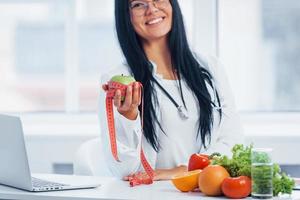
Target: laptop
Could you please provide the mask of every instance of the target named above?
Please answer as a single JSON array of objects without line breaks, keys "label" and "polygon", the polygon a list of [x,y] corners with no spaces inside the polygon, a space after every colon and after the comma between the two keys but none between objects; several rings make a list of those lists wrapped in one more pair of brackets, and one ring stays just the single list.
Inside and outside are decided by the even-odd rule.
[{"label": "laptop", "polygon": [[294,178],[295,184],[294,188],[292,189],[296,190],[300,190],[300,178]]},{"label": "laptop", "polygon": [[5,115],[0,115],[0,184],[6,185],[25,190],[34,192],[43,191],[61,190],[76,189],[91,188],[100,186],[100,184],[95,182],[91,183],[87,182],[83,184],[78,184],[78,180],[77,183],[71,184],[49,181],[32,177],[31,174],[27,156],[24,138],[21,120],[17,117]]}]

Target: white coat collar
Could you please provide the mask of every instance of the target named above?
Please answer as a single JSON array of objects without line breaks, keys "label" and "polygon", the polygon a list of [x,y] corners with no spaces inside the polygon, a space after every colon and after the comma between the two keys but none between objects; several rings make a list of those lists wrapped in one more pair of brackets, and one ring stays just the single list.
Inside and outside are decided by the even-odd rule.
[{"label": "white coat collar", "polygon": [[149,60],[151,63],[153,67],[153,76],[154,76],[159,79],[163,79],[163,75],[157,73],[157,65],[154,61],[150,60]]}]

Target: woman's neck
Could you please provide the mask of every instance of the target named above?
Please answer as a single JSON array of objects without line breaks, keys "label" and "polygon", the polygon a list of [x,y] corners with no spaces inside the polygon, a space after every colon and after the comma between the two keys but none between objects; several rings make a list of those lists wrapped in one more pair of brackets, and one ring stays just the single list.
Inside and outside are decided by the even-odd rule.
[{"label": "woman's neck", "polygon": [[151,42],[147,41],[143,42],[143,46],[146,54],[149,60],[154,61],[157,66],[157,70],[155,71],[159,74],[163,75],[164,80],[165,79],[176,79],[176,77],[173,72],[171,59],[171,55],[166,38],[163,38],[163,39],[152,41]]}]

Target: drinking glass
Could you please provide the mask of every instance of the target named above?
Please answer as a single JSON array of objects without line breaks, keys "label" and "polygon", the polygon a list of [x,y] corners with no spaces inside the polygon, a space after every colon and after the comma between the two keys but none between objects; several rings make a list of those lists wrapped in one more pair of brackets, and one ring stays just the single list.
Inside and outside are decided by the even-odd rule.
[{"label": "drinking glass", "polygon": [[273,165],[271,153],[272,153],[272,149],[268,148],[253,148],[251,154],[251,166],[252,188],[252,193],[251,191],[252,198],[266,199],[274,197],[273,196],[273,186],[272,182],[273,174]]}]

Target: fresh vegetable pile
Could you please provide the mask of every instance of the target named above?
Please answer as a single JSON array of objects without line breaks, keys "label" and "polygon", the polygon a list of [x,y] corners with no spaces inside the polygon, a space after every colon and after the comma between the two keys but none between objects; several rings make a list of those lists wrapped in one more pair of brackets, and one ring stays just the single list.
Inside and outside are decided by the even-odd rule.
[{"label": "fresh vegetable pile", "polygon": [[277,196],[280,194],[291,194],[295,183],[295,181],[284,173],[282,173],[278,164],[272,164],[267,154],[255,154],[255,159],[260,165],[255,165],[255,162],[251,167],[251,156],[253,145],[247,146],[237,144],[232,149],[232,157],[230,158],[219,153],[213,153],[212,155],[194,154],[190,156],[188,167],[188,172],[172,178],[172,182],[177,189],[183,192],[187,192],[192,191],[198,188],[202,193],[208,196],[217,196],[224,195],[229,198],[239,199],[247,197],[252,193],[253,195],[260,194],[272,194],[273,189],[273,196]]},{"label": "fresh vegetable pile", "polygon": [[[223,155],[214,155],[211,161],[211,165],[221,165],[227,170],[231,177],[235,177],[244,176],[251,177],[251,151],[254,145],[246,146],[238,144],[233,147],[232,152],[232,158],[228,158],[227,156]],[[273,195],[277,197],[280,193],[285,194],[291,194],[293,188],[295,184],[294,180],[282,172],[278,164],[274,164],[273,169]],[[262,161],[267,158],[261,157]]]}]

